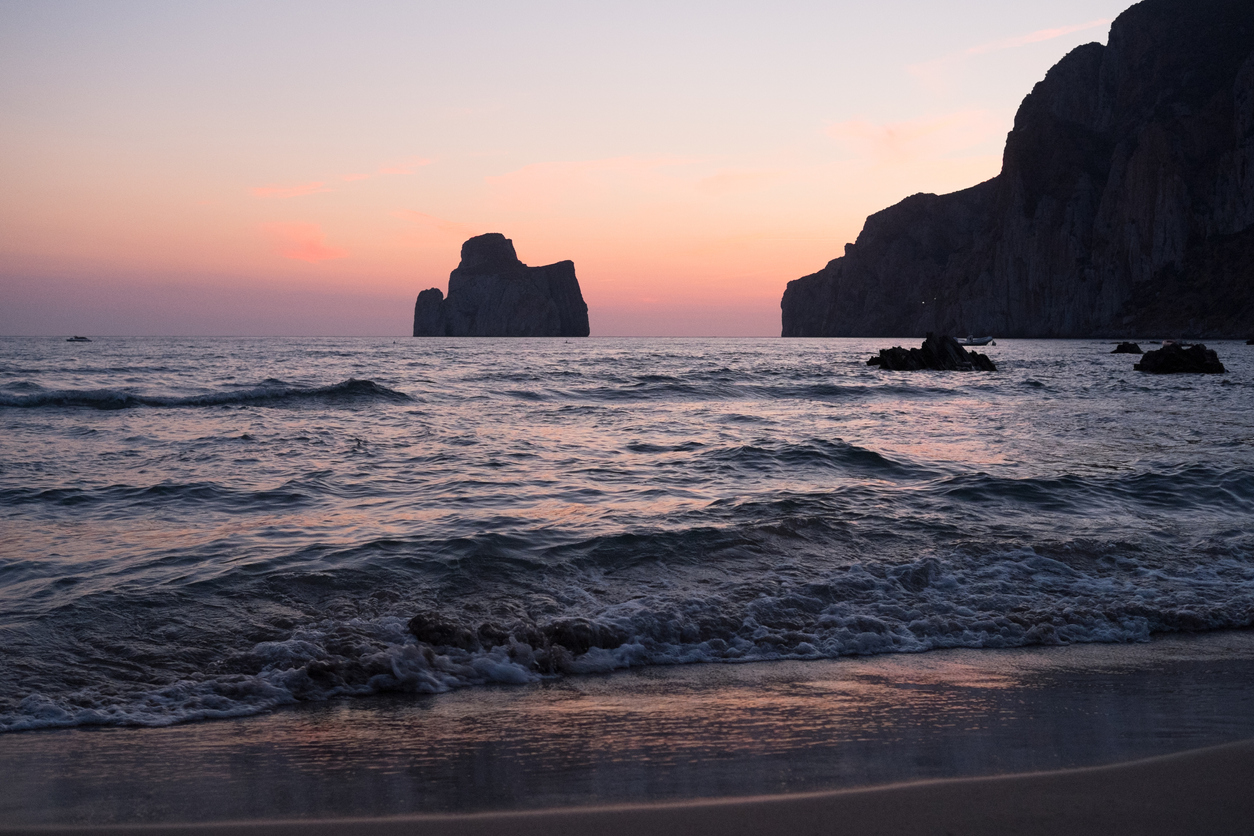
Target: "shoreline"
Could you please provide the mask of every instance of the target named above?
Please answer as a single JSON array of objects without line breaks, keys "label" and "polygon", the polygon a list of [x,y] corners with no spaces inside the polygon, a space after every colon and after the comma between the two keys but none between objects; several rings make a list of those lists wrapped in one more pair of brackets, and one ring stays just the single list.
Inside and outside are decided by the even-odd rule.
[{"label": "shoreline", "polygon": [[[576,811],[706,809],[752,802],[777,805],[939,782],[950,789],[1003,776],[1062,775],[1149,761],[1233,744],[1238,772],[1254,760],[1254,630],[1164,637],[1145,644],[951,651],[845,659],[651,668],[522,686],[473,689],[432,696],[399,696],[299,705],[255,717],[152,728],[89,728],[0,734],[0,821],[14,832],[116,832],[147,825],[160,828],[269,827],[287,823],[421,821],[424,827],[468,827],[467,822],[576,815]],[[1219,787],[1226,768],[1199,762]]]},{"label": "shoreline", "polygon": [[226,836],[318,836],[324,834],[467,836],[506,833],[516,836],[556,836],[597,833],[606,836],[727,834],[857,834],[861,836],[960,833],[964,836],[1130,834],[1145,836],[1192,833],[1247,834],[1254,811],[1254,739],[1236,743],[1105,766],[995,777],[945,779],[852,790],[655,804],[381,818],[252,821],[188,824],[0,828],[4,836],[31,834],[78,836],[135,832],[158,836],[217,833]]}]

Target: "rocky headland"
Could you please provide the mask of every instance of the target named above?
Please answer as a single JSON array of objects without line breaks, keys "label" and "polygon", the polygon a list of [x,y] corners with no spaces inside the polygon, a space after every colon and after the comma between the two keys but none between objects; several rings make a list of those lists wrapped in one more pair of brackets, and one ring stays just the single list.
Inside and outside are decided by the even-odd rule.
[{"label": "rocky headland", "polygon": [[529,267],[518,259],[511,240],[496,232],[470,238],[462,245],[460,265],[450,273],[447,299],[437,287],[421,291],[415,304],[413,336],[544,337],[585,337],[589,335],[588,310],[581,293],[573,263],[569,260],[538,267]]},{"label": "rocky headland", "polygon": [[926,333],[983,333],[1022,337],[1087,337],[1161,333],[1245,338],[1254,320],[1254,3],[1249,0],[1143,0],[1114,20],[1107,44],[1080,45],[1055,65],[1022,102],[1007,140],[1000,175],[968,189],[947,195],[917,194],[868,218],[856,242],[819,272],[789,283],[782,300],[782,336],[901,336]]}]

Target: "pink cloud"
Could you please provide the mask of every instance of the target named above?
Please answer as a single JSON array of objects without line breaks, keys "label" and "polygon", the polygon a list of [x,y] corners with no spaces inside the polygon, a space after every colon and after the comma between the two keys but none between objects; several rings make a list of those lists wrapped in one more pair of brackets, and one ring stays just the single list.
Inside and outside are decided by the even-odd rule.
[{"label": "pink cloud", "polygon": [[432,159],[419,157],[411,157],[398,163],[381,166],[373,173],[358,173],[343,175],[340,179],[344,181],[351,182],[369,179],[383,175],[406,175],[415,173],[417,168],[432,164]]},{"label": "pink cloud", "polygon": [[1011,49],[1055,39],[1077,32],[1105,26],[1111,23],[1111,19],[1098,19],[1093,21],[1034,31],[1029,34],[1002,39],[974,46],[959,52],[943,56],[929,61],[908,65],[906,70],[927,87],[935,90],[942,89],[948,86],[947,76],[954,67],[970,57]]},{"label": "pink cloud", "polygon": [[325,182],[320,181],[290,186],[271,185],[251,188],[252,194],[259,198],[287,198],[317,193],[333,191],[325,187]]},{"label": "pink cloud", "polygon": [[463,223],[447,220],[425,213],[414,210],[398,210],[392,214],[399,218],[414,221],[425,227],[432,228],[451,236],[462,238],[470,238],[483,232],[482,228]]},{"label": "pink cloud", "polygon": [[346,257],[350,254],[345,249],[329,246],[324,242],[322,230],[319,225],[310,223],[263,223],[262,230],[271,241],[277,253],[283,257],[313,263]]},{"label": "pink cloud", "polygon": [[964,51],[962,55],[977,55],[997,51],[1014,48],[1057,38],[1079,31],[1105,26],[1111,23],[1111,19],[1098,19],[1089,22],[1048,29],[1038,30],[1030,34],[1009,38],[972,47]]}]

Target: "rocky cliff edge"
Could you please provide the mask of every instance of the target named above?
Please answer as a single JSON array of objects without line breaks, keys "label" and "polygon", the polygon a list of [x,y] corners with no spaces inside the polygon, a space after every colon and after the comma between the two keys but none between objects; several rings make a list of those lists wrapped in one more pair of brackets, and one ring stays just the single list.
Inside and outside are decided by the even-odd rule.
[{"label": "rocky cliff edge", "polygon": [[1246,337],[1254,324],[1254,3],[1249,0],[1146,0],[1124,11],[1113,23],[1107,44],[1081,45],[1062,59],[1022,102],[1006,142],[1001,173],[990,181],[950,195],[917,194],[868,218],[856,242],[821,271],[789,283],[782,300],[783,336],[903,336],[934,332],[1029,337],[1066,337],[1164,334],[1203,337]]}]

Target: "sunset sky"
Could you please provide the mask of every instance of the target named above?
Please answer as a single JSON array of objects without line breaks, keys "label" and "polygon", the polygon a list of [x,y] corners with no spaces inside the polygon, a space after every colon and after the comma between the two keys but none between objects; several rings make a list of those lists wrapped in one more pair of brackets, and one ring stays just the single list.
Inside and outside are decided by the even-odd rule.
[{"label": "sunset sky", "polygon": [[1077,44],[1105,40],[1110,22],[1129,0],[994,0],[760,3],[706,2],[81,2],[0,0],[0,334],[407,335],[417,292],[446,284],[467,236],[504,232],[528,265],[574,260],[595,335],[779,335],[779,299],[787,281],[820,269],[856,237],[865,216],[918,191],[953,191],[993,176],[1018,102],[1051,65]]}]

